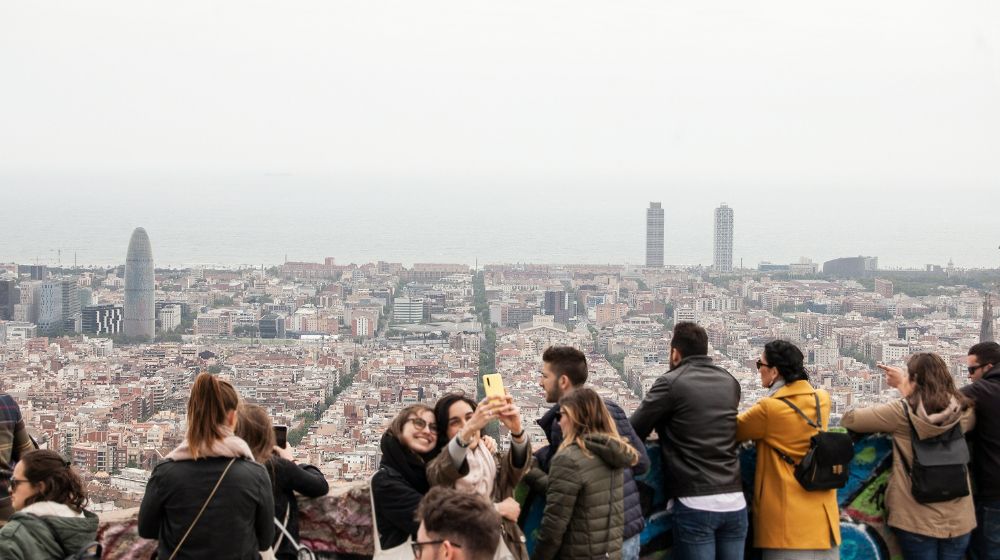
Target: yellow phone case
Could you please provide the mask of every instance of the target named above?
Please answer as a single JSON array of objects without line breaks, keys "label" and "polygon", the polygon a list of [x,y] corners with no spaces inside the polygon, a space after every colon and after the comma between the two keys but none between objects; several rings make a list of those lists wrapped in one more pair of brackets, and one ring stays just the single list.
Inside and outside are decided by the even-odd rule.
[{"label": "yellow phone case", "polygon": [[483,383],[485,394],[487,398],[497,397],[504,398],[506,394],[502,378],[500,374],[493,373],[495,374],[485,374],[483,377]]}]

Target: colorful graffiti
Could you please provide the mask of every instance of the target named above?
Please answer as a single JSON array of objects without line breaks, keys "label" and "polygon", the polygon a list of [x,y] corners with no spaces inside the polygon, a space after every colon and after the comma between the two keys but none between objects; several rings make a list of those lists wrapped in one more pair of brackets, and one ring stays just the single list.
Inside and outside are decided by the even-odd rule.
[{"label": "colorful graffiti", "polygon": [[[838,500],[841,510],[841,540],[840,555],[843,560],[889,560],[899,554],[895,541],[886,523],[884,495],[891,465],[892,443],[888,436],[875,435],[862,438],[855,443],[855,456],[851,466],[851,476],[847,485],[838,491]],[[652,464],[649,471],[638,479],[643,509],[647,522],[641,537],[641,555],[643,559],[656,560],[669,558],[672,541],[672,515],[666,511],[667,499],[661,483],[663,476],[659,446],[655,443],[646,447]],[[516,496],[526,505],[522,520],[528,540],[529,553],[533,549],[544,506],[544,497],[530,495],[522,486]],[[745,490],[750,496],[756,461],[756,449],[751,445],[742,450],[740,458]],[[756,557],[748,545],[748,558]]]}]

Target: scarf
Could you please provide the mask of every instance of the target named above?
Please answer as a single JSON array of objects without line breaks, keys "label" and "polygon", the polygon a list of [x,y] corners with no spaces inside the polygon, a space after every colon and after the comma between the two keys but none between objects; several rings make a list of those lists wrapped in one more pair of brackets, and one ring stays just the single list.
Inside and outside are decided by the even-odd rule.
[{"label": "scarf", "polygon": [[409,485],[420,493],[425,494],[430,488],[426,475],[426,463],[430,461],[433,454],[419,455],[408,449],[392,435],[387,432],[381,437],[380,448],[382,453],[381,464],[394,470],[400,474]]},{"label": "scarf", "polygon": [[467,452],[466,459],[469,470],[468,474],[455,482],[455,488],[461,491],[473,493],[488,499],[492,499],[497,472],[496,461],[484,444],[480,441],[476,448]]},{"label": "scarf", "polygon": [[[225,435],[224,439],[217,440],[213,443],[209,451],[199,458],[217,457],[243,458],[253,461],[254,459],[252,453],[247,443],[242,439],[234,435],[232,431],[226,428],[222,431]],[[193,460],[194,458],[191,453],[189,442],[185,439],[181,444],[167,455],[167,458],[176,461],[180,461]]]}]

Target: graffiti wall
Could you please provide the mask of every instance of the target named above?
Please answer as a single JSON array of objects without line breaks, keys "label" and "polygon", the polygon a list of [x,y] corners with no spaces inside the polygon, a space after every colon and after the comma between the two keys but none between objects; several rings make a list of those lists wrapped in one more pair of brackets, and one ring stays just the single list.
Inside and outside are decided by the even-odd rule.
[{"label": "graffiti wall", "polygon": [[[842,541],[840,552],[842,559],[889,560],[900,555],[887,525],[884,495],[891,465],[892,443],[888,436],[875,435],[863,438],[855,444],[855,456],[851,466],[851,476],[848,485],[838,491],[838,500],[841,510],[841,527]],[[641,536],[641,556],[647,559],[668,559],[672,540],[671,514],[666,511],[667,498],[662,487],[662,467],[659,446],[653,443],[647,449],[652,465],[647,473],[637,479],[641,488],[643,510],[647,517],[646,527]],[[521,487],[518,496],[527,506],[523,520],[530,552],[534,547],[534,541],[544,508],[544,498],[531,496]],[[756,461],[756,448],[749,446],[742,449],[741,458],[745,492],[750,499]],[[747,558],[755,557],[751,551]]]}]

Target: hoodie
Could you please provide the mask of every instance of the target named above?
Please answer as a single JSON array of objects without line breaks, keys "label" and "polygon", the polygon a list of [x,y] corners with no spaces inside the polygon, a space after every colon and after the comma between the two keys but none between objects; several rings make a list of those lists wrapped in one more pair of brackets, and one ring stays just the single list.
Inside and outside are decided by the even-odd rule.
[{"label": "hoodie", "polygon": [[547,489],[546,503],[533,558],[544,560],[555,558],[585,558],[604,557],[619,560],[621,556],[625,518],[623,495],[624,469],[632,466],[635,455],[629,444],[604,434],[596,434],[583,437],[583,449],[574,442],[557,451],[551,462],[549,474],[538,482]]},{"label": "hoodie", "polygon": [[[889,513],[888,525],[895,528],[933,538],[950,538],[964,535],[977,526],[972,495],[941,503],[921,504],[912,497],[910,476],[900,458],[900,453],[907,464],[913,463],[910,427],[904,412],[904,400],[891,403],[867,408],[848,411],[840,422],[843,427],[858,433],[886,433],[892,436],[895,442],[891,475],[886,492],[886,506]],[[964,407],[952,399],[951,404],[940,412],[928,414],[921,403],[910,410],[910,417],[917,435],[921,440],[938,436],[960,423],[963,433],[971,430],[976,422],[973,407]]]},{"label": "hoodie", "polygon": [[4,527],[0,531],[0,558],[19,560],[61,560],[78,552],[86,546],[97,540],[98,517],[90,511],[76,512],[66,505],[48,501],[33,504],[15,513]]}]

